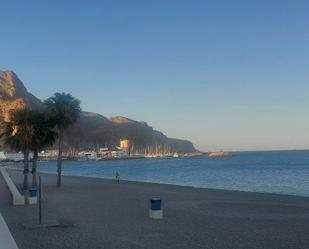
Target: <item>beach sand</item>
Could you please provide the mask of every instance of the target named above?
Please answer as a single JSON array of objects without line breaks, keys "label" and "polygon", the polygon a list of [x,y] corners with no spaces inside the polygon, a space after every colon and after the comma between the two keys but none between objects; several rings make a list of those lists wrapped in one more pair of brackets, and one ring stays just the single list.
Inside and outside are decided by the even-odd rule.
[{"label": "beach sand", "polygon": [[[30,224],[38,220],[38,206],[12,206],[8,196],[1,195],[0,209],[20,249],[100,249],[104,248],[127,249],[153,248],[158,249],[224,249],[253,249],[257,248],[302,249],[309,248],[309,198],[292,196],[205,189],[158,184],[143,183],[122,181],[118,184],[111,180],[80,177],[63,176],[63,187],[55,188],[56,175],[43,174],[44,190],[43,214],[44,220],[61,221],[74,226],[58,228],[41,228],[32,230],[23,228],[22,224]],[[153,220],[148,217],[149,201],[151,197],[161,197],[163,201],[164,213],[164,220]],[[22,173],[15,171],[9,171],[16,183],[20,186],[22,181]]]}]

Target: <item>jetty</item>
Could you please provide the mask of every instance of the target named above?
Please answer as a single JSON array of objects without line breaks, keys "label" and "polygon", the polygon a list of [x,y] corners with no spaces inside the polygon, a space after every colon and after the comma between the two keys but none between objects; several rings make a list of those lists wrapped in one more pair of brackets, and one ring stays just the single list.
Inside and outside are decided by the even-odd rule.
[{"label": "jetty", "polygon": [[230,152],[220,151],[216,151],[218,152],[210,152],[208,155],[208,157],[223,157],[232,156],[232,153]]}]

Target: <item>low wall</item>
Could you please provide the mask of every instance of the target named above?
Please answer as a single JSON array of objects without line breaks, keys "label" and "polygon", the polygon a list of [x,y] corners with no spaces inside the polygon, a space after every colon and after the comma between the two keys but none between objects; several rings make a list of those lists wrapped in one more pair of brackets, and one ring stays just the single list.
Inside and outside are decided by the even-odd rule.
[{"label": "low wall", "polygon": [[16,187],[14,183],[7,172],[8,171],[4,168],[0,168],[0,171],[11,193],[13,200],[13,205],[24,205],[25,203],[25,197],[22,195],[20,193]]}]

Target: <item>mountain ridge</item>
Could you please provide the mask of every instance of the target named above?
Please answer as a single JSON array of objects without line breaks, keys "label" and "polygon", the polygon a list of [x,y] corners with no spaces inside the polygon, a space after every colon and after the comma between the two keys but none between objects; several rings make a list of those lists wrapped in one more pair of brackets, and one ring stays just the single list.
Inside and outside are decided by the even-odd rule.
[{"label": "mountain ridge", "polygon": [[[169,138],[161,132],[154,129],[143,121],[138,121],[122,116],[116,116],[108,118],[98,113],[84,111],[78,121],[66,131],[64,139],[65,148],[70,149],[79,149],[92,148],[100,146],[118,147],[120,139],[128,139],[132,142],[133,150],[141,152],[149,153],[159,148],[163,151],[178,152],[194,152],[195,148],[190,141],[173,138]],[[12,71],[4,71],[0,70],[0,122],[5,121],[9,121],[10,111],[27,107],[31,109],[42,108],[42,101],[30,93],[16,74]]]}]

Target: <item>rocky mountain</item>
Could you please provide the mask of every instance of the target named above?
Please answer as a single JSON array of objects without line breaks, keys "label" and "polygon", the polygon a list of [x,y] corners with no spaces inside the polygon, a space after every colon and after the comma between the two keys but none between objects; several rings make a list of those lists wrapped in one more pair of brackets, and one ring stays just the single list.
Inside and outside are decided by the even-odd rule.
[{"label": "rocky mountain", "polygon": [[10,112],[12,110],[25,108],[26,106],[29,108],[36,108],[41,106],[41,101],[31,94],[27,90],[24,85],[14,72],[10,71],[0,71],[0,120],[8,121]]},{"label": "rocky mountain", "polygon": [[[120,139],[130,139],[133,151],[143,153],[153,153],[158,150],[162,151],[192,152],[196,151],[193,145],[190,141],[169,138],[162,133],[155,130],[145,122],[140,122],[124,117],[119,116],[110,118],[107,118],[99,114],[90,112],[83,112],[77,123],[68,130],[65,135],[65,147],[68,149],[87,149],[94,148],[98,146],[104,146],[115,147],[119,145]],[[9,121],[9,114],[11,110],[25,108],[39,108],[43,105],[40,100],[27,91],[24,85],[14,72],[10,71],[0,71],[0,121]]]}]

